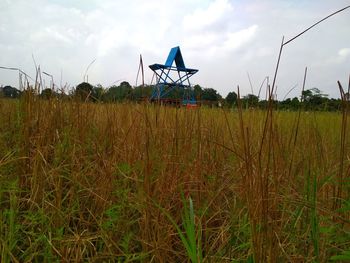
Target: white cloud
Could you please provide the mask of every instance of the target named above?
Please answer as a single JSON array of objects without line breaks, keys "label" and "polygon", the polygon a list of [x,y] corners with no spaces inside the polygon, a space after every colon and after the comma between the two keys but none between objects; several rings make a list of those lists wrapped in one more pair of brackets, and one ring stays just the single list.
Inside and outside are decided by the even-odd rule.
[{"label": "white cloud", "polygon": [[126,38],[126,35],[123,29],[118,27],[112,27],[114,28],[105,29],[100,32],[95,32],[91,34],[87,37],[85,42],[87,46],[93,48],[97,49],[97,56],[102,57],[107,55],[111,53],[113,49],[119,48],[121,44],[122,44],[124,39]]},{"label": "white cloud", "polygon": [[257,25],[253,25],[245,29],[235,32],[229,32],[225,41],[223,45],[225,50],[229,51],[232,50],[236,49],[244,45],[245,44],[254,37],[255,34],[258,27]]},{"label": "white cloud", "polygon": [[209,4],[209,5],[206,9],[202,8],[197,9],[191,14],[184,17],[183,22],[184,29],[189,31],[193,30],[197,30],[199,31],[204,29],[205,30],[210,26],[216,24],[214,23],[219,23],[223,20],[233,11],[233,7],[228,0],[215,0]]},{"label": "white cloud", "polygon": [[71,38],[66,33],[68,32],[63,33],[52,27],[46,27],[42,29],[38,31],[37,31],[30,35],[30,40],[35,42],[39,42],[42,44],[46,41],[57,41],[61,42],[65,44],[71,44],[72,42]]},{"label": "white cloud", "polygon": [[[345,63],[346,63],[347,60],[350,59],[350,48],[342,48],[338,50],[333,54],[328,55],[323,61],[322,65],[319,66],[320,67],[327,67],[331,68],[336,67]],[[318,66],[317,64],[318,63],[314,63],[315,66]]]},{"label": "white cloud", "polygon": [[184,47],[194,54],[207,56],[207,58],[227,56],[226,52],[231,52],[239,48],[253,38],[258,27],[257,25],[247,26],[243,27],[243,29],[239,29],[234,18],[238,17],[231,3],[227,0],[214,0],[205,8],[201,7],[196,9],[191,13],[183,17],[184,38],[183,43]]},{"label": "white cloud", "polygon": [[191,34],[185,39],[183,43],[185,48],[189,49],[192,54],[203,55],[207,57],[208,59],[212,59],[213,57],[220,58],[224,57],[248,43],[254,38],[258,25],[253,25],[249,27],[235,32],[226,31],[221,33],[219,32],[205,32],[201,34]]},{"label": "white cloud", "polygon": [[342,61],[343,60],[344,60],[350,56],[350,48],[343,48],[339,50],[338,53],[338,54]]},{"label": "white cloud", "polygon": [[217,45],[221,42],[223,41],[219,39],[222,38],[220,35],[212,32],[208,33],[196,34],[188,36],[184,41],[184,46],[185,44],[186,48],[198,50],[208,49]]}]

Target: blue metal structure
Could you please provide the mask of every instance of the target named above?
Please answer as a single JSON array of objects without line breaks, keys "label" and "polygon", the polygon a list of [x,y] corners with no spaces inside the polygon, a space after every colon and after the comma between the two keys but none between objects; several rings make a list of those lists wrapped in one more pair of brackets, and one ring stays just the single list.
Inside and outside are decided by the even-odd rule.
[{"label": "blue metal structure", "polygon": [[181,52],[180,48],[178,45],[177,47],[173,47],[170,51],[165,64],[154,64],[149,66],[151,70],[155,73],[156,77],[156,84],[151,96],[150,99],[159,101],[163,99],[166,100],[169,93],[173,90],[177,88],[183,89],[183,94],[182,103],[186,105],[190,104],[195,105],[196,103],[189,79],[193,75],[199,71],[195,69],[186,68]]}]

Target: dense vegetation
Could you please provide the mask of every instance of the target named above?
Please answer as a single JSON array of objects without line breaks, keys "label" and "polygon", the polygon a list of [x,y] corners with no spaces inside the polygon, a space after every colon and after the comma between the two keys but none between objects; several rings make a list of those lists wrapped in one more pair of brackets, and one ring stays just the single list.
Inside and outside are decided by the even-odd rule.
[{"label": "dense vegetation", "polygon": [[86,89],[76,88],[83,99],[55,99],[50,93],[40,97],[26,91],[18,100],[0,99],[0,240],[1,262],[48,262],[52,261],[75,262],[91,261],[96,262],[128,262],[133,261],[156,262],[322,262],[350,259],[350,162],[349,133],[347,129],[348,102],[342,102],[342,112],[269,111],[244,106],[244,101],[238,101],[238,108],[216,108],[200,107],[193,109],[167,107],[142,103],[102,103],[86,100]]},{"label": "dense vegetation", "polygon": [[[51,97],[67,98],[78,97],[83,101],[102,102],[140,101],[150,97],[155,86],[150,85],[133,87],[127,82],[123,81],[117,86],[112,86],[106,89],[100,85],[94,86],[86,82],[82,82],[73,89],[70,94],[65,94],[61,92],[55,92],[48,88],[41,90],[40,97],[47,99]],[[276,109],[297,111],[301,107],[305,110],[330,111],[339,111],[341,108],[341,99],[328,98],[328,94],[323,94],[318,88],[311,88],[302,92],[300,98],[286,98],[281,101],[275,100],[274,105]],[[203,88],[199,85],[195,85],[192,90],[192,95],[200,104],[216,106],[220,105],[228,107],[237,107],[237,93],[232,91],[224,98],[213,88]],[[262,99],[258,96],[253,94],[248,94],[241,98],[243,108],[249,108],[253,107],[262,109],[266,109],[268,102],[266,99]],[[10,86],[5,86],[0,92],[0,97],[13,98],[18,98],[22,95],[20,91]],[[176,88],[167,94],[166,98],[171,99],[182,99],[184,96],[184,89]]]}]

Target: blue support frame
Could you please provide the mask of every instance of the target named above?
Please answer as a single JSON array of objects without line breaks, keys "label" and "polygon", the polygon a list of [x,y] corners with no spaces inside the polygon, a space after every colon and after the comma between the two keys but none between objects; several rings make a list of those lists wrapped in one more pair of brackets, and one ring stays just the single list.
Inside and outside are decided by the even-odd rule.
[{"label": "blue support frame", "polygon": [[[190,104],[192,105],[196,103],[189,78],[197,73],[199,69],[186,68],[181,52],[180,47],[178,46],[171,49],[167,58],[165,64],[154,64],[149,66],[151,70],[155,73],[156,77],[156,84],[154,89],[150,98],[152,100],[157,100],[166,99],[166,95],[174,89],[176,88],[180,88],[184,89],[184,94],[188,93],[187,94],[187,98],[183,98],[182,103],[187,105]],[[175,61],[175,67],[173,65]]]}]

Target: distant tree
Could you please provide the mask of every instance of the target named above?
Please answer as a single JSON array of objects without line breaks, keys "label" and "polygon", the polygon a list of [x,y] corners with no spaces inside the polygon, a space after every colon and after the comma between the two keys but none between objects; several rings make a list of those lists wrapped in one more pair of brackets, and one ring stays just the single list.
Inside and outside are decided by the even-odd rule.
[{"label": "distant tree", "polygon": [[154,87],[153,85],[143,85],[145,86],[140,85],[140,86],[135,87],[132,91],[131,99],[134,100],[138,100],[136,101],[143,99],[147,99],[151,97],[152,91]]},{"label": "distant tree", "polygon": [[[259,108],[263,109],[267,109],[269,105],[269,101],[267,100],[260,100],[258,103]],[[245,107],[249,106],[249,104],[243,97],[242,101],[242,105],[247,106]]]},{"label": "distant tree", "polygon": [[90,83],[84,82],[82,82],[76,87],[75,92],[75,96],[80,99],[83,100],[87,100],[92,99],[92,95],[93,87]]},{"label": "distant tree", "polygon": [[131,99],[132,92],[133,90],[131,86],[128,82],[124,81],[118,86],[113,86],[109,88],[105,94],[104,99],[107,101],[112,102],[121,101],[127,99]]},{"label": "distant tree", "polygon": [[328,97],[328,95],[326,94],[321,93],[321,92],[317,87],[316,89],[315,87],[310,89],[302,91],[302,96],[305,102],[306,101],[310,101],[316,98]]},{"label": "distant tree", "polygon": [[92,99],[95,101],[101,101],[103,100],[103,96],[105,92],[105,90],[101,84],[97,84],[99,85],[96,85],[96,87],[93,87],[92,91],[91,95],[92,93]]},{"label": "distant tree", "polygon": [[229,92],[225,99],[226,103],[230,106],[232,106],[236,104],[237,100],[237,94],[234,92]]},{"label": "distant tree", "polygon": [[9,86],[6,86],[2,88],[2,92],[4,97],[11,98],[16,98],[20,97],[21,93],[22,92],[17,89],[13,87]]},{"label": "distant tree", "polygon": [[57,94],[50,88],[45,88],[47,89],[43,89],[40,95],[41,98],[48,99],[56,96]]},{"label": "distant tree", "polygon": [[291,100],[292,99],[288,98],[286,100],[279,102],[279,109],[289,109],[291,104]]},{"label": "distant tree", "polygon": [[309,101],[313,95],[313,93],[311,89],[306,90],[302,91],[302,95],[301,97],[303,101]]},{"label": "distant tree", "polygon": [[330,111],[337,111],[341,109],[341,103],[342,105],[341,99],[336,99],[332,98],[327,101],[327,110]]},{"label": "distant tree", "polygon": [[300,105],[300,102],[298,98],[296,97],[295,97],[291,100],[290,105],[290,107],[294,110],[298,109]]},{"label": "distant tree", "polygon": [[294,99],[288,98],[286,100],[278,102],[278,108],[282,110],[295,110],[299,109],[300,105],[299,99],[296,97],[292,98]]},{"label": "distant tree", "polygon": [[326,94],[322,94],[320,90],[317,88],[311,88],[313,89],[304,90],[302,93],[302,95],[303,103],[305,107],[305,109],[316,110],[321,110],[326,108],[327,107],[328,97],[327,99],[328,95]]},{"label": "distant tree", "polygon": [[201,100],[201,96],[203,91],[202,87],[199,85],[197,84],[193,86],[194,97],[198,100]]},{"label": "distant tree", "polygon": [[219,101],[217,100],[221,99],[221,95],[217,93],[217,91],[215,89],[211,88],[204,88],[202,91],[201,96],[201,100],[208,101]]},{"label": "distant tree", "polygon": [[242,105],[245,105],[247,107],[256,107],[258,105],[259,99],[256,95],[252,94],[249,94],[245,96],[242,99]]},{"label": "distant tree", "polygon": [[121,82],[119,86],[125,89],[129,90],[133,87],[128,83],[130,82],[124,81],[122,82]]}]

